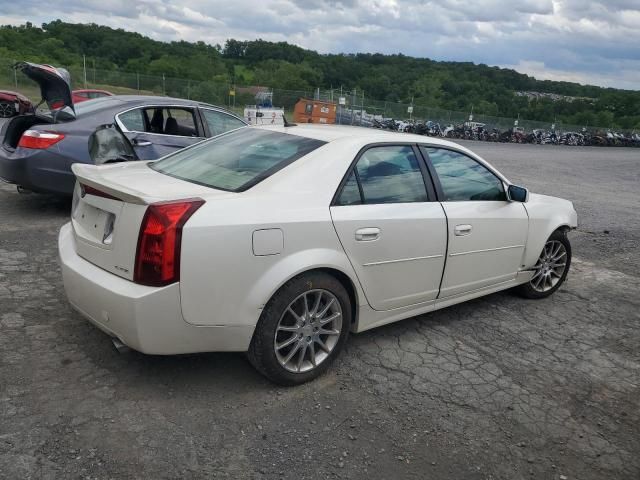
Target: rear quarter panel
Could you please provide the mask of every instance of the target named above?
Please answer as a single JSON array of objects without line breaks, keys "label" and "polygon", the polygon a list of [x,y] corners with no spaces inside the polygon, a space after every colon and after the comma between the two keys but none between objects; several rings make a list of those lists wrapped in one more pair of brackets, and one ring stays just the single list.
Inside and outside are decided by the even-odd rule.
[{"label": "rear quarter panel", "polygon": [[[298,274],[313,268],[331,267],[345,273],[356,287],[357,298],[364,298],[351,266],[339,242],[331,220],[328,206],[305,208],[306,199],[277,196],[257,199],[247,195],[230,201],[223,200],[207,203],[191,218],[183,230],[180,286],[183,317],[187,322],[196,325],[255,325],[265,304],[282,285]],[[254,230],[280,228],[284,239],[282,251],[278,254],[258,256],[254,254],[252,240]]]}]

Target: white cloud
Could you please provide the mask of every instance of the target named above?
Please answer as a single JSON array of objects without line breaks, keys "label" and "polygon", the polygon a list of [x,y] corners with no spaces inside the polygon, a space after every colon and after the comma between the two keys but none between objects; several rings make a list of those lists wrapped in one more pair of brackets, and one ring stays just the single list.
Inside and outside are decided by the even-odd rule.
[{"label": "white cloud", "polygon": [[265,0],[258,2],[251,0],[142,0],[135,2],[124,0],[68,0],[57,4],[53,14],[48,2],[38,0],[0,0],[0,23],[20,24],[29,21],[37,24],[59,18],[67,22],[97,23],[139,32],[160,40],[183,40],[223,44],[226,38],[286,41],[322,52],[366,52],[399,53],[442,60],[469,61],[509,67],[543,78],[564,79],[607,86],[640,89],[640,80],[637,73],[640,61],[640,0],[513,0],[507,3],[502,0]]}]

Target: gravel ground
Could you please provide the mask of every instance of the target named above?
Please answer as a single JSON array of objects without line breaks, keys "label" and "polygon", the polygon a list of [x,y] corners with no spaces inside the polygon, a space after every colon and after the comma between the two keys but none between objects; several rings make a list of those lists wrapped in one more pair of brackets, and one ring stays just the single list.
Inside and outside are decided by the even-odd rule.
[{"label": "gravel ground", "polygon": [[336,364],[323,378],[301,387],[286,389],[273,386],[256,373],[241,354],[212,354],[172,357],[117,353],[108,338],[72,311],[65,300],[56,255],[56,233],[68,216],[69,203],[48,196],[19,195],[8,184],[0,187],[0,479],[207,478],[277,478],[610,479],[640,479],[640,256],[637,251],[640,241],[640,150],[500,145],[468,143],[512,179],[536,191],[572,199],[579,214],[580,230],[572,234],[575,261],[567,283],[550,299],[529,302],[504,292],[354,336]]}]

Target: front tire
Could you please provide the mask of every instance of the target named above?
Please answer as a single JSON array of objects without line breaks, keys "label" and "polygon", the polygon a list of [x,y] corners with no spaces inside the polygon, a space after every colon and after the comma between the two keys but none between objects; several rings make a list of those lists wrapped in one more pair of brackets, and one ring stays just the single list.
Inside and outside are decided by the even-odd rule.
[{"label": "front tire", "polygon": [[335,277],[323,272],[312,272],[298,275],[280,288],[264,308],[257,325],[248,352],[249,361],[261,373],[272,381],[281,385],[289,386],[301,384],[316,378],[325,372],[340,352],[347,340],[351,323],[351,303],[346,289]]},{"label": "front tire", "polygon": [[553,294],[565,281],[570,268],[572,252],[570,243],[565,231],[560,230],[556,230],[548,239],[544,247],[534,268],[534,277],[527,283],[517,287],[517,291],[521,296],[531,299],[540,299],[545,298]]}]

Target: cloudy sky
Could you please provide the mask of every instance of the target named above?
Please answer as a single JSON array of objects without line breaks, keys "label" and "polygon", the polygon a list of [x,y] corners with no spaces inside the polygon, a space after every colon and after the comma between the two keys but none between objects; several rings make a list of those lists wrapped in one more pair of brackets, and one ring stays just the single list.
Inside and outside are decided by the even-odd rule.
[{"label": "cloudy sky", "polygon": [[398,53],[441,60],[470,61],[513,68],[536,77],[640,90],[640,0],[325,0],[67,0],[60,2],[29,0],[0,0],[0,23],[21,24],[28,21],[38,24],[58,18],[70,22],[92,22],[139,32],[159,40],[183,40],[223,44],[227,38],[285,41],[324,53],[365,52]]}]

